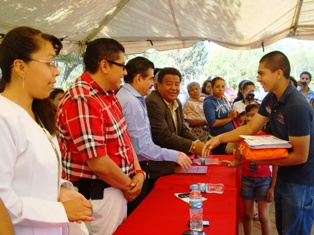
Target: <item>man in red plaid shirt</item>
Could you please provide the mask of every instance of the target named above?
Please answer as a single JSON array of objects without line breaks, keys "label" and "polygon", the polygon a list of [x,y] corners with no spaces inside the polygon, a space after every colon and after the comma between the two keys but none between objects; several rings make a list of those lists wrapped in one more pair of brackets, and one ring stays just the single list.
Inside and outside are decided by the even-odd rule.
[{"label": "man in red plaid shirt", "polygon": [[132,146],[131,141],[123,115],[121,106],[114,93],[121,85],[121,78],[127,74],[124,64],[124,47],[113,39],[103,38],[95,40],[88,45],[84,56],[85,72],[78,78],[74,82],[65,93],[59,105],[57,113],[58,137],[62,156],[65,178],[71,181],[86,198],[90,199],[93,206],[93,215],[95,220],[86,224],[90,234],[112,234],[125,218],[127,211],[127,201],[131,201],[139,195],[146,175],[141,169]]}]

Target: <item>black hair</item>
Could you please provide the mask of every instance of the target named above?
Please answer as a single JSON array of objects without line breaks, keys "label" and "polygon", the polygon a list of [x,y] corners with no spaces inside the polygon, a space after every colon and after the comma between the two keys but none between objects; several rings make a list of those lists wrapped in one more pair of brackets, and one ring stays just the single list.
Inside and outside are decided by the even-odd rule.
[{"label": "black hair", "polygon": [[162,69],[160,68],[154,68],[154,76],[156,76],[156,74]]},{"label": "black hair", "polygon": [[64,90],[60,88],[54,88],[50,93],[50,99],[54,100],[57,95],[61,93],[63,94],[64,92]]},{"label": "black hair", "polygon": [[296,80],[293,76],[291,76],[289,77],[291,82],[292,82],[295,87],[299,86],[298,85],[297,81]]},{"label": "black hair", "polygon": [[168,74],[180,76],[179,77],[181,83],[182,77],[182,76],[180,72],[176,68],[170,67],[166,67],[162,69],[161,69],[158,74],[158,82],[161,83],[162,83],[164,76]]},{"label": "black hair", "polygon": [[248,81],[243,82],[242,86],[242,90],[244,93],[244,89],[245,90],[247,86],[251,85],[255,87],[255,85],[252,81],[246,80]]},{"label": "black hair", "polygon": [[134,77],[138,74],[140,74],[144,77],[148,76],[147,72],[149,68],[155,69],[154,68],[154,63],[149,60],[143,57],[136,57],[132,59],[126,64],[127,75],[125,76],[124,77],[124,81],[127,83],[131,83],[134,81]]},{"label": "black hair", "polygon": [[84,63],[85,67],[85,70],[93,74],[97,72],[101,60],[110,60],[114,61],[118,59],[119,59],[119,52],[121,52],[125,53],[125,50],[123,46],[117,41],[113,39],[109,38],[99,38],[87,44],[86,50],[83,56]]},{"label": "black hair", "polygon": [[217,81],[221,80],[225,82],[225,80],[221,77],[214,77],[216,78],[212,79],[211,83],[213,88],[213,86],[214,86]]},{"label": "black hair", "polygon": [[237,117],[238,118],[242,116],[245,116],[246,112],[247,111],[243,111],[239,113]]},{"label": "black hair", "polygon": [[279,51],[273,51],[267,54],[262,57],[259,63],[264,63],[264,66],[269,69],[270,69],[270,71],[274,73],[275,71],[279,69],[282,70],[283,74],[286,79],[289,79],[290,75],[290,63],[288,59],[285,54]]},{"label": "black hair", "polygon": [[238,90],[237,97],[234,99],[233,103],[237,102],[238,101],[243,100],[243,98],[244,98],[242,93],[241,90],[243,91],[242,88],[243,83],[251,80],[243,80],[239,82],[238,85]]},{"label": "black hair", "polygon": [[206,92],[206,87],[208,83],[211,83],[211,80],[205,80],[202,85],[201,92],[208,95]]},{"label": "black hair", "polygon": [[[60,40],[52,35],[45,34],[38,30],[30,27],[22,26],[24,27],[18,27],[13,29],[6,34],[0,46],[0,67],[2,71],[2,76],[0,80],[0,92],[3,92],[6,87],[6,84],[10,83],[11,79],[12,66],[15,60],[20,59],[26,62],[30,60],[32,55],[38,51],[42,48],[43,42],[47,41],[51,43],[57,56],[62,48],[62,44]],[[34,99],[32,105],[32,109],[34,113],[37,120],[40,119],[44,126],[51,134],[55,134],[56,127],[55,122],[55,110],[53,105],[48,97],[45,99],[40,100],[38,99]]]},{"label": "black hair", "polygon": [[252,103],[248,105],[245,107],[245,112],[247,113],[251,111],[251,110],[255,108],[258,109],[259,109],[259,107],[260,105],[256,103]]}]

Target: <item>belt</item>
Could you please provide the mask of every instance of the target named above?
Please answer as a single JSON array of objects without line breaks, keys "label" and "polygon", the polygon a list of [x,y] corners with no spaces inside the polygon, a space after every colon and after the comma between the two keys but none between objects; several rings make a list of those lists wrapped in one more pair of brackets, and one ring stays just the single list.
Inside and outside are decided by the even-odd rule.
[{"label": "belt", "polygon": [[112,186],[108,184],[102,180],[98,179],[91,179],[83,178],[75,182],[73,182],[73,185],[77,187],[80,193],[87,199],[98,200],[103,199],[103,192],[105,188],[111,187]]}]

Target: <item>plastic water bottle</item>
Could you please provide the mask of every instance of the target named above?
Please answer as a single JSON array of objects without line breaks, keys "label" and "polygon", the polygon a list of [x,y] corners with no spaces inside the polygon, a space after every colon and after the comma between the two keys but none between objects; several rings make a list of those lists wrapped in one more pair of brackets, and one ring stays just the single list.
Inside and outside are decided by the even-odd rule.
[{"label": "plastic water bottle", "polygon": [[191,190],[189,198],[190,212],[190,229],[196,231],[202,231],[203,229],[203,220],[202,222],[203,212],[202,197],[201,193],[198,188],[198,184],[194,184],[190,186],[190,188]]}]

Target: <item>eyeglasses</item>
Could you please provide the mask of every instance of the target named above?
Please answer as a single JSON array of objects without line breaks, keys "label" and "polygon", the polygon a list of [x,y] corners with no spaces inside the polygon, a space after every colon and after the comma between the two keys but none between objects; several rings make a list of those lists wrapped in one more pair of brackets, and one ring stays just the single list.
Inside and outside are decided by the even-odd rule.
[{"label": "eyeglasses", "polygon": [[27,61],[31,61],[45,63],[49,65],[47,66],[58,68],[58,62],[55,60],[49,61],[41,60],[27,59]]},{"label": "eyeglasses", "polygon": [[127,67],[125,66],[127,65],[123,64],[113,61],[109,60],[105,60],[110,63],[118,66],[123,68],[123,70]]}]

